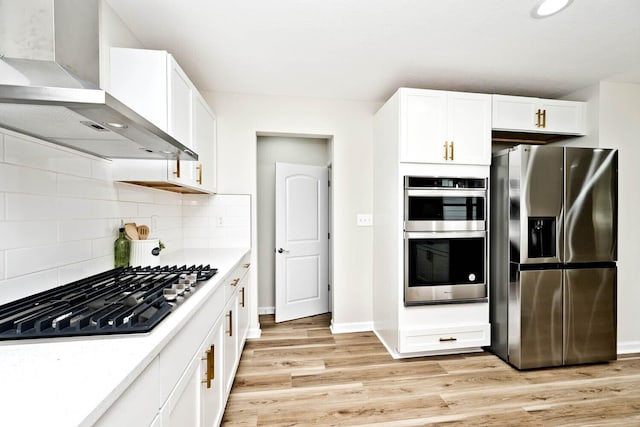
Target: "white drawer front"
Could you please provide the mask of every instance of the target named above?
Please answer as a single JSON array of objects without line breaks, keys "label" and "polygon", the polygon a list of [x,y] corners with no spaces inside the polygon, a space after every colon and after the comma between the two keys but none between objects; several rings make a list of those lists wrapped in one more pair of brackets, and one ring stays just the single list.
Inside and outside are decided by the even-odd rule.
[{"label": "white drawer front", "polygon": [[432,329],[400,330],[399,345],[398,352],[405,353],[454,350],[486,346],[490,345],[490,324],[475,324]]},{"label": "white drawer front", "polygon": [[231,296],[239,289],[239,285],[242,280],[248,271],[250,266],[250,254],[247,254],[233,270],[230,275],[226,278],[224,282],[225,294],[225,301],[228,301]]}]

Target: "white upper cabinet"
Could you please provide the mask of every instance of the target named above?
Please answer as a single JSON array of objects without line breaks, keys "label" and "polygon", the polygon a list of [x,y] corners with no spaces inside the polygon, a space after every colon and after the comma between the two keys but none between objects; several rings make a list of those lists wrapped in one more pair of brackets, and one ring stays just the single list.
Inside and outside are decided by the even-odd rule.
[{"label": "white upper cabinet", "polygon": [[172,191],[185,192],[213,193],[216,189],[215,155],[216,145],[216,117],[202,96],[172,56],[165,51],[123,48],[110,48],[110,93],[141,115],[198,154],[198,161],[158,160],[114,160],[114,178],[118,180]]},{"label": "white upper cabinet", "polygon": [[452,92],[416,89],[401,89],[400,162],[484,165],[489,165],[491,158],[491,96],[484,94]]},{"label": "white upper cabinet", "polygon": [[586,135],[586,106],[584,102],[543,99],[528,97],[493,95],[492,108],[492,126],[493,130],[515,131],[531,133],[548,133],[572,135]]}]

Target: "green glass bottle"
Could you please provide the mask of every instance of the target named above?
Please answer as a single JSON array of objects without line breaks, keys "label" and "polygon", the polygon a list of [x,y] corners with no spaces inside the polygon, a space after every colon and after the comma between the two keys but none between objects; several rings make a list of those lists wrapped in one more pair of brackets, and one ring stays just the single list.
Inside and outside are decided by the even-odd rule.
[{"label": "green glass bottle", "polygon": [[119,229],[119,234],[118,238],[114,241],[114,265],[116,268],[121,267],[129,267],[130,249],[130,244],[129,240],[125,236],[124,230],[125,232],[124,226]]}]

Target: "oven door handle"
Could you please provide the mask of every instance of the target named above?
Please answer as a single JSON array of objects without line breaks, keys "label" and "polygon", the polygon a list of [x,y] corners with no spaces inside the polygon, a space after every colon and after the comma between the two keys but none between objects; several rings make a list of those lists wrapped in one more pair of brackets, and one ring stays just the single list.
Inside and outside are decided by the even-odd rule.
[{"label": "oven door handle", "polygon": [[486,189],[474,189],[476,190],[462,189],[457,190],[455,189],[405,189],[407,197],[477,197],[482,198],[486,197]]},{"label": "oven door handle", "polygon": [[481,238],[486,237],[486,231],[453,231],[441,232],[435,231],[437,232],[405,232],[404,235],[405,240],[412,239],[439,239],[462,238]]}]

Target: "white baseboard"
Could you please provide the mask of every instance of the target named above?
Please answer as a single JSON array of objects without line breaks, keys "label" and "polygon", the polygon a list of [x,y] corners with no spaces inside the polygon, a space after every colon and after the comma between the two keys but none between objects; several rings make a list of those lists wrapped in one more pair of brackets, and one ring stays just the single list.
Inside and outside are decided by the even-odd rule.
[{"label": "white baseboard", "polygon": [[373,330],[373,322],[364,322],[342,323],[336,323],[332,320],[330,327],[332,334],[352,333],[357,332],[364,332]]},{"label": "white baseboard", "polygon": [[259,307],[258,310],[258,315],[264,315],[275,314],[275,307]]},{"label": "white baseboard", "polygon": [[259,339],[261,336],[261,330],[258,326],[258,328],[250,328],[247,333],[247,339]]},{"label": "white baseboard", "polygon": [[640,353],[640,341],[629,341],[627,342],[618,342],[617,345],[617,354],[621,354]]}]

